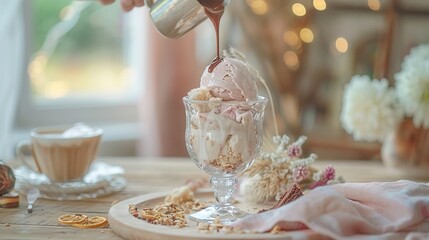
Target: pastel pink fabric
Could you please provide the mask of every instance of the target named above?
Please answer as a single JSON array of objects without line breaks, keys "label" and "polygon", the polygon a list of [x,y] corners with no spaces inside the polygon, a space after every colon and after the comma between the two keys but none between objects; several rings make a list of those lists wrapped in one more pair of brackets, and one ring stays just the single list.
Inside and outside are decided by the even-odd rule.
[{"label": "pastel pink fabric", "polygon": [[353,183],[346,183],[316,188],[295,201],[277,209],[250,216],[234,223],[233,226],[238,226],[244,229],[251,229],[259,231],[267,231],[277,224],[288,230],[296,230],[309,229],[323,236],[335,239],[429,239],[429,183],[418,183],[410,181],[403,180],[395,182]]}]

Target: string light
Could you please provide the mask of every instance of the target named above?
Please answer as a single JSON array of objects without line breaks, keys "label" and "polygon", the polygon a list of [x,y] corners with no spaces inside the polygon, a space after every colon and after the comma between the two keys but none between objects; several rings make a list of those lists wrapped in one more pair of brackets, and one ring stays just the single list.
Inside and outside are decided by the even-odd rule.
[{"label": "string light", "polygon": [[303,42],[307,43],[311,43],[313,41],[314,37],[313,32],[308,28],[304,28],[300,30],[300,37]]},{"label": "string light", "polygon": [[251,8],[254,13],[258,15],[263,15],[267,13],[268,11],[268,5],[265,0],[248,0],[247,3]]},{"label": "string light", "polygon": [[298,70],[299,68],[299,60],[297,54],[294,52],[289,50],[284,53],[283,58],[284,63],[292,70]]},{"label": "string light", "polygon": [[338,38],[337,38],[335,42],[335,46],[337,50],[338,51],[342,53],[343,53],[347,52],[348,48],[348,42],[345,38],[341,37],[340,37]]},{"label": "string light", "polygon": [[285,43],[291,46],[297,46],[299,43],[299,39],[297,34],[293,31],[285,31],[283,35],[283,39]]},{"label": "string light", "polygon": [[381,5],[379,0],[368,0],[368,6],[371,10],[376,11],[380,10]]},{"label": "string light", "polygon": [[313,5],[316,10],[320,11],[324,11],[326,8],[326,4],[325,0],[313,0]]},{"label": "string light", "polygon": [[304,5],[300,3],[294,3],[292,6],[292,10],[295,15],[298,16],[304,16],[306,13],[306,9]]}]

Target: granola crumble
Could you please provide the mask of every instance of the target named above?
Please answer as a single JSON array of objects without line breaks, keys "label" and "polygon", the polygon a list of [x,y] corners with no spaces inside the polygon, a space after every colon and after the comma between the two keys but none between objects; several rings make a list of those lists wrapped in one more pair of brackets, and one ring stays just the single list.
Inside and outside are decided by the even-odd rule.
[{"label": "granola crumble", "polygon": [[193,194],[189,186],[184,186],[173,190],[172,194],[168,195],[164,200],[164,202],[152,208],[139,208],[135,205],[129,205],[129,210],[130,214],[137,218],[142,219],[152,224],[162,225],[169,226],[174,226],[180,228],[188,226],[185,215],[190,213],[194,211],[200,210],[208,206],[206,204],[194,199]]},{"label": "granola crumble", "polygon": [[225,172],[229,173],[230,172],[235,172],[237,168],[243,164],[242,154],[240,153],[235,153],[229,145],[227,148],[227,154],[223,154],[219,156],[219,158],[210,161],[209,164],[213,166],[214,167],[219,168]]}]

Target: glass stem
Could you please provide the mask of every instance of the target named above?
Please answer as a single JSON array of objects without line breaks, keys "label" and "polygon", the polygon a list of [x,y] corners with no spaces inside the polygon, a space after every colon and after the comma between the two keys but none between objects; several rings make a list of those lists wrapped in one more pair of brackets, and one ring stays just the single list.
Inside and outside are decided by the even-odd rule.
[{"label": "glass stem", "polygon": [[212,176],[210,180],[211,186],[212,184],[212,189],[214,192],[215,198],[218,204],[217,208],[225,208],[231,205],[231,198],[237,184],[237,178],[233,177],[218,177]]}]

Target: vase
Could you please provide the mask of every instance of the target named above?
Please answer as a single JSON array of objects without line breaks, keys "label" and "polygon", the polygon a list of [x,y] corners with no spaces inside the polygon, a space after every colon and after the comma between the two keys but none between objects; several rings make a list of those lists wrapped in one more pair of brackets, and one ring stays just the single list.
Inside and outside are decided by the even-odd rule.
[{"label": "vase", "polygon": [[411,119],[407,118],[400,122],[400,123],[395,130],[386,136],[381,149],[381,155],[383,162],[386,166],[406,169],[411,168],[425,168],[429,169],[429,135],[428,133],[429,129],[425,129],[422,127],[416,128]]}]

